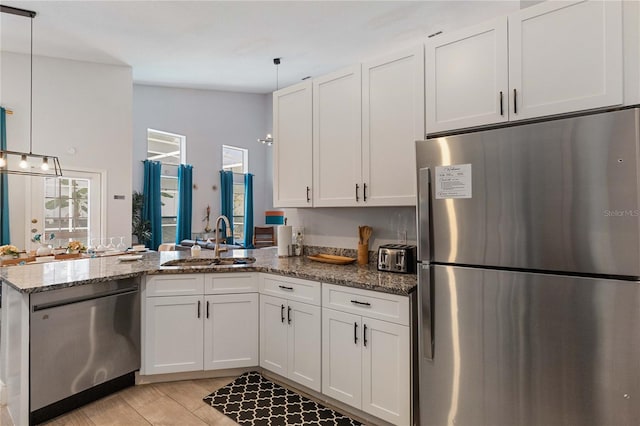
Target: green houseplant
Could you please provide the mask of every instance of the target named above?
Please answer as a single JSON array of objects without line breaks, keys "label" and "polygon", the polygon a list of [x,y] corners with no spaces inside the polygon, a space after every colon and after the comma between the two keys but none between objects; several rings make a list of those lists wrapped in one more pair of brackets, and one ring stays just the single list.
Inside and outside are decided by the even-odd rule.
[{"label": "green houseplant", "polygon": [[137,243],[146,245],[151,238],[150,222],[143,219],[142,214],[144,199],[144,195],[140,192],[134,191],[132,195],[132,236],[136,237]]}]

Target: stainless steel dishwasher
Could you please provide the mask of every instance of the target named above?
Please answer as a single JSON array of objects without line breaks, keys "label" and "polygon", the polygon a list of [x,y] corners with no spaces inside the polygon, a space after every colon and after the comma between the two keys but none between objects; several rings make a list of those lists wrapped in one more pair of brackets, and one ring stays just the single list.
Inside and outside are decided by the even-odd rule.
[{"label": "stainless steel dishwasher", "polygon": [[32,294],[30,298],[30,408],[32,424],[41,422],[119,389],[133,384],[133,372],[140,369],[140,310],[139,277],[78,286]]}]

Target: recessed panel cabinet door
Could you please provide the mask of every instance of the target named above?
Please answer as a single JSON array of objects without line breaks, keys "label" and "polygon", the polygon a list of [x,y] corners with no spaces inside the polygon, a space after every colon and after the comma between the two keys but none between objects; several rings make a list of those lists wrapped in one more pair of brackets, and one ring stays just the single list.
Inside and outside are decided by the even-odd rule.
[{"label": "recessed panel cabinet door", "polygon": [[203,324],[202,319],[203,309],[202,296],[168,296],[166,297],[148,297],[145,301],[146,329],[145,338],[144,375],[203,370]]},{"label": "recessed panel cabinet door", "polygon": [[508,121],[507,22],[507,17],[502,17],[462,30],[434,37],[427,40],[425,50],[426,129],[426,134],[487,124],[504,122]]},{"label": "recessed panel cabinet door", "polygon": [[246,293],[209,296],[205,297],[204,322],[204,370],[210,370],[227,368],[248,367],[258,365],[258,293]]},{"label": "recessed panel cabinet door", "polygon": [[289,324],[288,341],[288,372],[287,377],[295,381],[319,392],[321,391],[321,307],[297,302],[289,301],[287,308],[287,319]]},{"label": "recessed panel cabinet door", "polygon": [[356,206],[362,204],[361,161],[361,72],[360,65],[358,65],[317,78],[313,82],[313,157],[314,189],[313,193],[314,207],[327,207]]},{"label": "recessed panel cabinet door", "polygon": [[310,81],[306,81],[273,93],[273,118],[274,180],[273,184],[274,198],[274,207],[311,207],[312,179],[312,85]]},{"label": "recessed panel cabinet door", "polygon": [[269,296],[260,295],[260,366],[283,376],[287,377],[287,358],[288,354],[287,345],[288,330],[286,318],[286,310],[287,304],[286,300]]},{"label": "recessed panel cabinet door", "polygon": [[362,410],[397,425],[405,425],[410,423],[411,401],[411,377],[410,336],[409,327],[372,319],[364,317],[363,322],[363,383]]},{"label": "recessed panel cabinet door", "polygon": [[362,407],[362,346],[361,342],[362,328],[362,322],[360,316],[324,308],[322,308],[322,393],[359,409]]},{"label": "recessed panel cabinet door", "polygon": [[415,141],[424,139],[425,130],[424,101],[424,47],[421,45],[416,48],[362,64],[362,140],[363,200],[369,206],[386,206],[415,205],[416,201],[414,159]]},{"label": "recessed panel cabinet door", "polygon": [[623,76],[622,65],[622,6],[620,0],[600,1],[544,2],[509,16],[509,74],[511,111],[510,120],[516,120],[621,104],[623,100],[622,87]]}]

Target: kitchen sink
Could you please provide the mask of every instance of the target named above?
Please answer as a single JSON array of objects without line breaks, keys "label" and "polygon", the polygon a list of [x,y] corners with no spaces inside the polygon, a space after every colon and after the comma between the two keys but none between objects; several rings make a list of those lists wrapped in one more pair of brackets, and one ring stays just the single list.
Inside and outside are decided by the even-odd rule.
[{"label": "kitchen sink", "polygon": [[211,267],[216,266],[239,265],[245,265],[254,263],[256,259],[252,257],[240,257],[218,258],[192,258],[179,259],[171,260],[163,263],[161,266],[186,267]]}]

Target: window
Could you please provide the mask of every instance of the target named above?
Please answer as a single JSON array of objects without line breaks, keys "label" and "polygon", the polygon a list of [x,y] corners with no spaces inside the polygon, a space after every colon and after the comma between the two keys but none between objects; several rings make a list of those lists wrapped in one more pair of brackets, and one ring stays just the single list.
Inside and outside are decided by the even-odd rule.
[{"label": "window", "polygon": [[44,184],[45,188],[44,205],[44,229],[43,242],[47,235],[53,233],[58,240],[67,241],[71,239],[88,242],[90,234],[90,226],[89,213],[90,205],[89,201],[90,179],[55,177],[46,177]]},{"label": "window", "polygon": [[176,234],[178,191],[178,166],[182,163],[186,137],[181,135],[150,129],[148,129],[148,140],[147,159],[161,162],[161,194],[162,206],[161,210],[162,220],[162,239],[163,243],[175,243]]},{"label": "window", "polygon": [[233,178],[233,237],[234,241],[239,242],[244,240],[245,202],[244,174],[248,172],[248,150],[231,146],[223,145],[222,149],[223,165],[223,169],[232,171],[234,173]]}]

